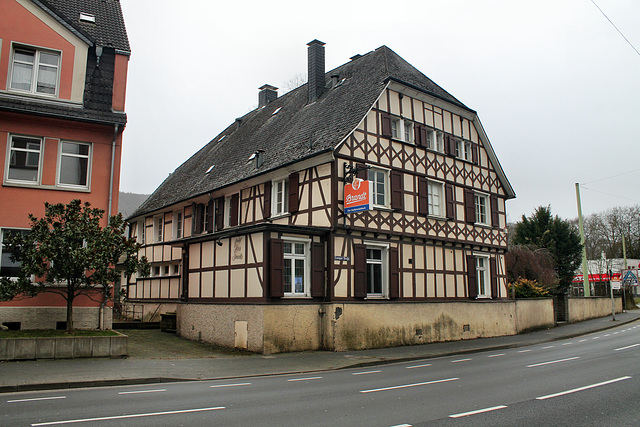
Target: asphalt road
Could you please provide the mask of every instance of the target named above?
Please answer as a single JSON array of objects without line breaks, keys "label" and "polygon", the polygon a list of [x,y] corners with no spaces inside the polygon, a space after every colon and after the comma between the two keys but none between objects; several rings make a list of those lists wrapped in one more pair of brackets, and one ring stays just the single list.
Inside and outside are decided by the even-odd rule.
[{"label": "asphalt road", "polygon": [[0,426],[86,425],[109,426],[287,426],[323,425],[358,426],[487,425],[640,426],[640,323],[635,323],[568,340],[495,352],[481,352],[463,356],[446,357],[371,367],[300,375],[255,377],[238,380],[206,381],[154,385],[14,393],[2,395],[0,403]]}]

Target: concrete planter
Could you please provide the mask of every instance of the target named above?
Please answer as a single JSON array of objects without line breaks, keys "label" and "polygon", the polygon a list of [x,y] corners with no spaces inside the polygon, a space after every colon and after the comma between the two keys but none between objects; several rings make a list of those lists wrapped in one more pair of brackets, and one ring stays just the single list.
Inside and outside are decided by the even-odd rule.
[{"label": "concrete planter", "polygon": [[17,338],[0,338],[0,361],[21,360],[50,359],[91,357],[115,357],[126,356],[128,339],[126,335],[119,334],[115,336],[77,337]]}]

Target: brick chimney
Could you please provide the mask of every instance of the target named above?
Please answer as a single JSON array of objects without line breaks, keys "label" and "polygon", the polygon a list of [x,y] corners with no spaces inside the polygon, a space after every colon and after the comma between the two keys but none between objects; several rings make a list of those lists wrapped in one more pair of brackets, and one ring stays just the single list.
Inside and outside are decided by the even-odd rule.
[{"label": "brick chimney", "polygon": [[325,89],[325,60],[324,43],[316,39],[308,43],[308,103],[314,102],[321,96]]},{"label": "brick chimney", "polygon": [[267,84],[265,84],[259,88],[260,92],[259,93],[259,109],[265,106],[273,100],[277,99],[278,95],[277,92],[278,88]]}]

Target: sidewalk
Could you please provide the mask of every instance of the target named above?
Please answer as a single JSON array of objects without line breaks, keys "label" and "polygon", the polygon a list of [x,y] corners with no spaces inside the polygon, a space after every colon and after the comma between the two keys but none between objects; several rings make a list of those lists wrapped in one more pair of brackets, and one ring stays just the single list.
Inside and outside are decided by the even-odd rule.
[{"label": "sidewalk", "polygon": [[640,309],[616,314],[616,322],[610,316],[520,335],[408,346],[347,352],[336,352],[322,351],[260,355],[221,350],[190,342],[185,343],[186,353],[174,354],[176,350],[164,349],[154,356],[171,358],[149,358],[149,350],[143,351],[150,344],[134,339],[138,344],[130,344],[130,357],[126,359],[70,359],[12,362],[0,362],[0,393],[23,391],[115,385],[141,384],[210,379],[220,379],[267,375],[331,370],[451,355],[532,345],[579,336],[640,320]]}]

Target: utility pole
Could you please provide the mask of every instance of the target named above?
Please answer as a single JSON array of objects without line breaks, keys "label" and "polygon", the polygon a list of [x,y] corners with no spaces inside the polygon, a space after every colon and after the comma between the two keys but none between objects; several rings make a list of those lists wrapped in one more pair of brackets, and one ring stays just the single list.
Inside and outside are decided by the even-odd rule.
[{"label": "utility pole", "polygon": [[583,219],[581,207],[581,201],[580,196],[579,183],[575,183],[576,193],[578,212],[579,228],[580,236],[582,247],[582,265],[583,275],[584,297],[590,297],[590,288],[588,276],[588,265],[586,253],[585,237],[584,230]]}]

